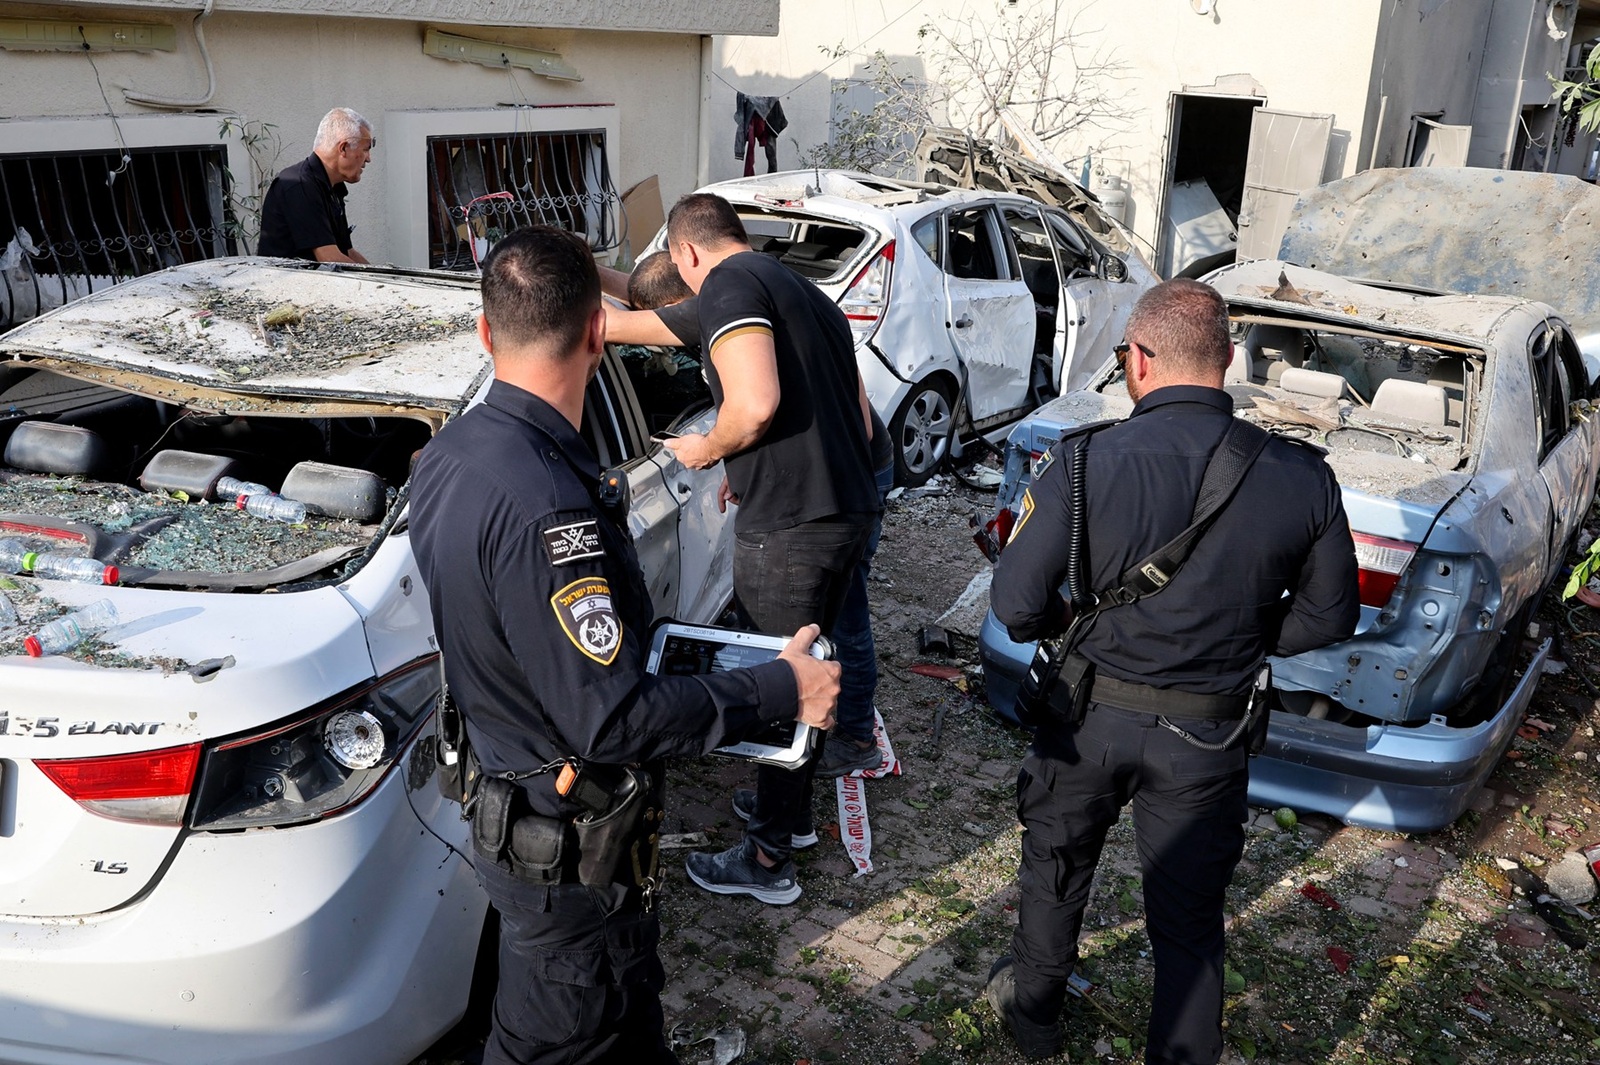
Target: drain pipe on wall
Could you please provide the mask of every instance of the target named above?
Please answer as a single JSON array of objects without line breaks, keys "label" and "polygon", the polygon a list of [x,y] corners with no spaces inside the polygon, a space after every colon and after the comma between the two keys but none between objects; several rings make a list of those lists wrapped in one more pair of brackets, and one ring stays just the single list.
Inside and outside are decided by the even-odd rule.
[{"label": "drain pipe on wall", "polygon": [[700,64],[700,88],[697,139],[697,151],[695,175],[692,188],[678,192],[673,198],[710,182],[710,154],[712,137],[711,124],[715,41],[711,35],[703,35],[701,39]]},{"label": "drain pipe on wall", "polygon": [[205,6],[195,17],[193,25],[194,33],[207,73],[208,85],[204,96],[197,99],[184,99],[151,95],[128,91],[124,91],[124,97],[128,102],[149,107],[179,110],[197,109],[208,105],[214,96],[216,84],[213,64],[204,38],[202,22],[211,15],[215,0],[205,0]]}]

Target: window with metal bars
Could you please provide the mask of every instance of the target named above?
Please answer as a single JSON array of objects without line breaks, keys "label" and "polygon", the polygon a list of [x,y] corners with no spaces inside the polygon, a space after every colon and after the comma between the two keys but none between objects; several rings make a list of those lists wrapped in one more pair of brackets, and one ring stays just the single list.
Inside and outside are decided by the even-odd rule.
[{"label": "window with metal bars", "polygon": [[619,199],[608,170],[603,130],[539,133],[515,133],[473,136],[432,136],[427,138],[429,209],[429,267],[450,270],[474,271],[495,241],[506,232],[534,223],[555,226],[581,235],[596,252],[616,248],[620,242],[617,224]]},{"label": "window with metal bars", "polygon": [[132,277],[171,266],[235,253],[234,226],[229,203],[225,148],[221,145],[50,153],[0,154],[0,331],[79,297]]}]

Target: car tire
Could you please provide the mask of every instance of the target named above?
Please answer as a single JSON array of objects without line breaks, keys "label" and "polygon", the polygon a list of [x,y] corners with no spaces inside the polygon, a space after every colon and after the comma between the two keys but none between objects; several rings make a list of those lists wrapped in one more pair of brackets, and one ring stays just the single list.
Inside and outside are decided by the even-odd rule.
[{"label": "car tire", "polygon": [[922,485],[941,469],[947,460],[955,428],[955,409],[950,386],[940,378],[930,378],[917,383],[890,421],[889,430],[895,449],[896,483],[910,488]]}]

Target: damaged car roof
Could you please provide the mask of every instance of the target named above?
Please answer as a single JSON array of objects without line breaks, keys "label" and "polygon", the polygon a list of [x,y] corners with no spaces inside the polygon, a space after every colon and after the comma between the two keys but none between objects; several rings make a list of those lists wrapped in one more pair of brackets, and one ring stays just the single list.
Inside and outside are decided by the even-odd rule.
[{"label": "damaged car roof", "polygon": [[1303,191],[1295,205],[1278,254],[1281,259],[1342,276],[1444,291],[1518,297],[1548,304],[1574,325],[1581,348],[1600,355],[1600,194],[1600,189],[1572,176],[1475,168],[1394,168],[1367,171]]},{"label": "damaged car roof", "polygon": [[140,277],[59,308],[0,336],[0,354],[30,355],[113,369],[141,371],[231,394],[345,398],[454,410],[462,406],[488,371],[489,362],[478,341],[474,322],[481,303],[476,278],[357,268],[330,269],[278,260],[240,258],[197,262]]}]

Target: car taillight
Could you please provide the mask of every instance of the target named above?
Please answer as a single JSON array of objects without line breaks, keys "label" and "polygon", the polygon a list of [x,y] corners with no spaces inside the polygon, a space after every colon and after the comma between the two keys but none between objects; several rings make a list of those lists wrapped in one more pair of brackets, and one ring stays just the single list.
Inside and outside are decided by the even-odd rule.
[{"label": "car taillight", "polygon": [[887,305],[896,242],[890,241],[856,277],[838,302],[849,322],[857,346],[871,338],[877,329]]},{"label": "car taillight", "polygon": [[1402,575],[1417,551],[1418,545],[1357,532],[1352,532],[1359,571],[1358,575],[1360,600],[1363,605],[1381,607],[1388,603]]},{"label": "car taillight", "polygon": [[324,818],[357,804],[378,786],[433,709],[440,684],[435,658],[417,661],[370,685],[260,732],[220,742],[205,752],[189,823],[193,828],[211,831],[297,824]]},{"label": "car taillight", "polygon": [[91,812],[111,819],[156,824],[181,824],[200,758],[201,744],[196,744],[121,755],[65,759],[39,759],[33,764],[72,799]]}]

